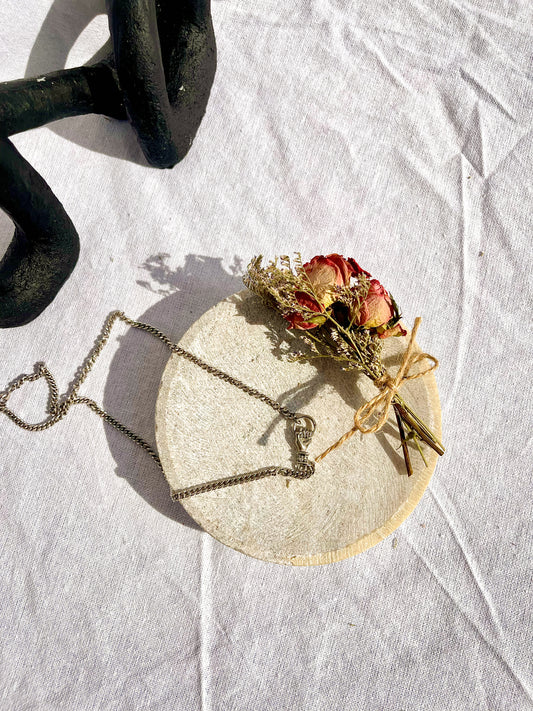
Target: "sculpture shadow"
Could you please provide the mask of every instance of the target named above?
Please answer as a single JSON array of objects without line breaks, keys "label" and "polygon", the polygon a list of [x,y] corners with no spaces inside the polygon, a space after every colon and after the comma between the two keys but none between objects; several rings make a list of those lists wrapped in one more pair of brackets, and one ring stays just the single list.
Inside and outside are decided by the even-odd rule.
[{"label": "sculpture shadow", "polygon": [[[213,305],[242,288],[241,263],[237,257],[227,272],[220,258],[187,255],[183,267],[173,268],[168,264],[169,254],[159,254],[149,258],[141,267],[147,277],[138,281],[139,285],[164,297],[142,314],[126,314],[131,317],[150,324],[166,333],[176,343],[194,322]],[[155,409],[161,378],[169,357],[169,351],[159,340],[134,328],[130,328],[118,338],[119,346],[111,362],[103,399],[104,408],[133,431],[155,447]],[[192,528],[200,529],[180,504],[171,500],[168,485],[156,463],[136,445],[125,443],[125,436],[111,427],[105,427],[110,449],[116,463],[116,474],[125,478],[139,495],[160,513]]]},{"label": "sculpture shadow", "polygon": [[[37,36],[29,56],[25,72],[25,78],[35,77],[50,72],[65,69],[70,52],[83,32],[98,15],[106,15],[106,0],[54,0]],[[146,167],[150,167],[140,147],[134,131],[127,121],[122,121],[95,114],[88,114],[54,122],[42,127],[71,142],[94,152],[128,161]],[[84,65],[90,65],[100,61],[113,52],[110,36],[104,44]]]},{"label": "sculpture shadow", "polygon": [[0,260],[1,260],[10,244],[13,238],[13,224],[11,220],[8,216],[4,211],[0,209]]}]

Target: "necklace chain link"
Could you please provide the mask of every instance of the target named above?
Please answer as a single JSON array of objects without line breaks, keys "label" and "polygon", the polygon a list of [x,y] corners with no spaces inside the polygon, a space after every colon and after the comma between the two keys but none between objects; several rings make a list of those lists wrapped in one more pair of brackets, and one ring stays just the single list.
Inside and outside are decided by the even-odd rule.
[{"label": "necklace chain link", "polygon": [[[177,500],[214,490],[277,475],[302,479],[310,477],[314,472],[315,464],[308,459],[307,449],[316,426],[314,420],[310,416],[294,412],[255,388],[249,386],[233,376],[205,362],[198,357],[172,342],[166,334],[151,325],[131,319],[121,311],[115,311],[108,316],[101,332],[87,358],[73,382],[68,395],[61,402],[55,379],[44,363],[38,364],[34,373],[21,376],[0,394],[0,412],[4,412],[13,422],[23,429],[36,432],[50,428],[65,417],[72,405],[84,404],[110,425],[127,436],[145,450],[163,472],[163,468],[158,453],[142,438],[117,420],[90,398],[78,395],[79,388],[83,384],[108,340],[114,323],[119,319],[129,326],[149,333],[163,342],[171,352],[187,359],[212,375],[238,388],[244,392],[268,405],[286,419],[292,422],[298,451],[297,462],[293,469],[273,466],[192,486],[178,490],[171,490],[172,499]],[[50,393],[48,405],[49,417],[43,422],[34,424],[26,422],[7,407],[7,402],[11,394],[25,383],[34,381],[42,377],[46,380]]]}]

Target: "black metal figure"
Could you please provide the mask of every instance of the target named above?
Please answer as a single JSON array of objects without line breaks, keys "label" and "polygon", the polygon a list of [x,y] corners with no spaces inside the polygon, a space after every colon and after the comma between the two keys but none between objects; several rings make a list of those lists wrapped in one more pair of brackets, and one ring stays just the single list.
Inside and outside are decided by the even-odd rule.
[{"label": "black metal figure", "polygon": [[216,47],[210,12],[210,0],[110,0],[108,12],[113,51],[105,60],[94,65],[56,72],[32,79],[0,83],[0,205],[15,223],[15,234],[0,264],[0,327],[21,326],[34,319],[49,305],[73,270],[79,254],[79,239],[74,225],[44,180],[20,154],[9,140],[9,136],[62,118],[96,112],[117,119],[128,119],[135,130],[147,161],[157,168],[171,168],[188,153],[205,111],[216,68]]}]

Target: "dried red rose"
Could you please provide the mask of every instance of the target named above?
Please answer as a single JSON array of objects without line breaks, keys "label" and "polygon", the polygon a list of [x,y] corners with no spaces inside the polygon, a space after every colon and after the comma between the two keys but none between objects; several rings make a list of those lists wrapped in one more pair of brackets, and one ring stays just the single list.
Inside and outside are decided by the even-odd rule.
[{"label": "dried red rose", "polygon": [[370,283],[370,287],[366,297],[361,307],[357,320],[357,324],[365,328],[375,328],[380,338],[386,338],[390,336],[402,335],[406,335],[406,332],[399,323],[392,324],[390,328],[387,328],[387,324],[396,317],[396,312],[392,301],[388,293],[377,279],[372,279]]},{"label": "dried red rose", "polygon": [[346,259],[338,254],[334,253],[326,256],[320,255],[316,256],[304,265],[303,268],[310,282],[314,292],[319,302],[325,307],[331,305],[335,299],[335,287],[344,286],[349,286],[351,278],[364,274],[369,277],[371,275],[361,268],[352,258]]}]

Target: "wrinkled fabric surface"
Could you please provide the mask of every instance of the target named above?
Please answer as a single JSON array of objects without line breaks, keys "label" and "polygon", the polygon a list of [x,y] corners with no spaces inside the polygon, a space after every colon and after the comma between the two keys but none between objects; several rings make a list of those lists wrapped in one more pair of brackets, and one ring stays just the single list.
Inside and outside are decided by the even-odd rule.
[{"label": "wrinkled fabric surface", "polygon": [[[0,388],[44,359],[64,393],[110,311],[118,308],[167,330],[175,340],[212,304],[241,288],[241,272],[254,254],[339,252],[354,257],[392,291],[409,323],[423,315],[419,343],[442,362],[437,374],[442,403],[446,451],[418,508],[389,539],[353,559],[323,567],[296,570],[247,558],[210,538],[172,501],[156,465],[138,448],[83,407],[74,408],[63,422],[41,434],[24,432],[2,416],[0,471],[0,707],[6,710],[129,709],[434,711],[481,710],[523,711],[533,708],[531,462],[531,264],[533,139],[532,6],[529,2],[485,0],[374,0],[297,0],[293,2],[213,0],[219,63],[208,111],[187,159],[170,172],[147,167],[130,125],[95,116],[72,118],[13,137],[15,145],[45,178],[74,221],[81,238],[81,257],[74,273],[48,310],[28,326],[0,332]],[[88,61],[109,36],[103,1],[6,0],[0,14],[0,81],[30,76]],[[82,390],[153,443],[156,389],[168,354],[148,335],[120,326]],[[35,422],[43,418],[47,390],[41,381],[16,393],[12,407]],[[11,222],[0,212],[0,248],[5,250],[13,232]]]}]

